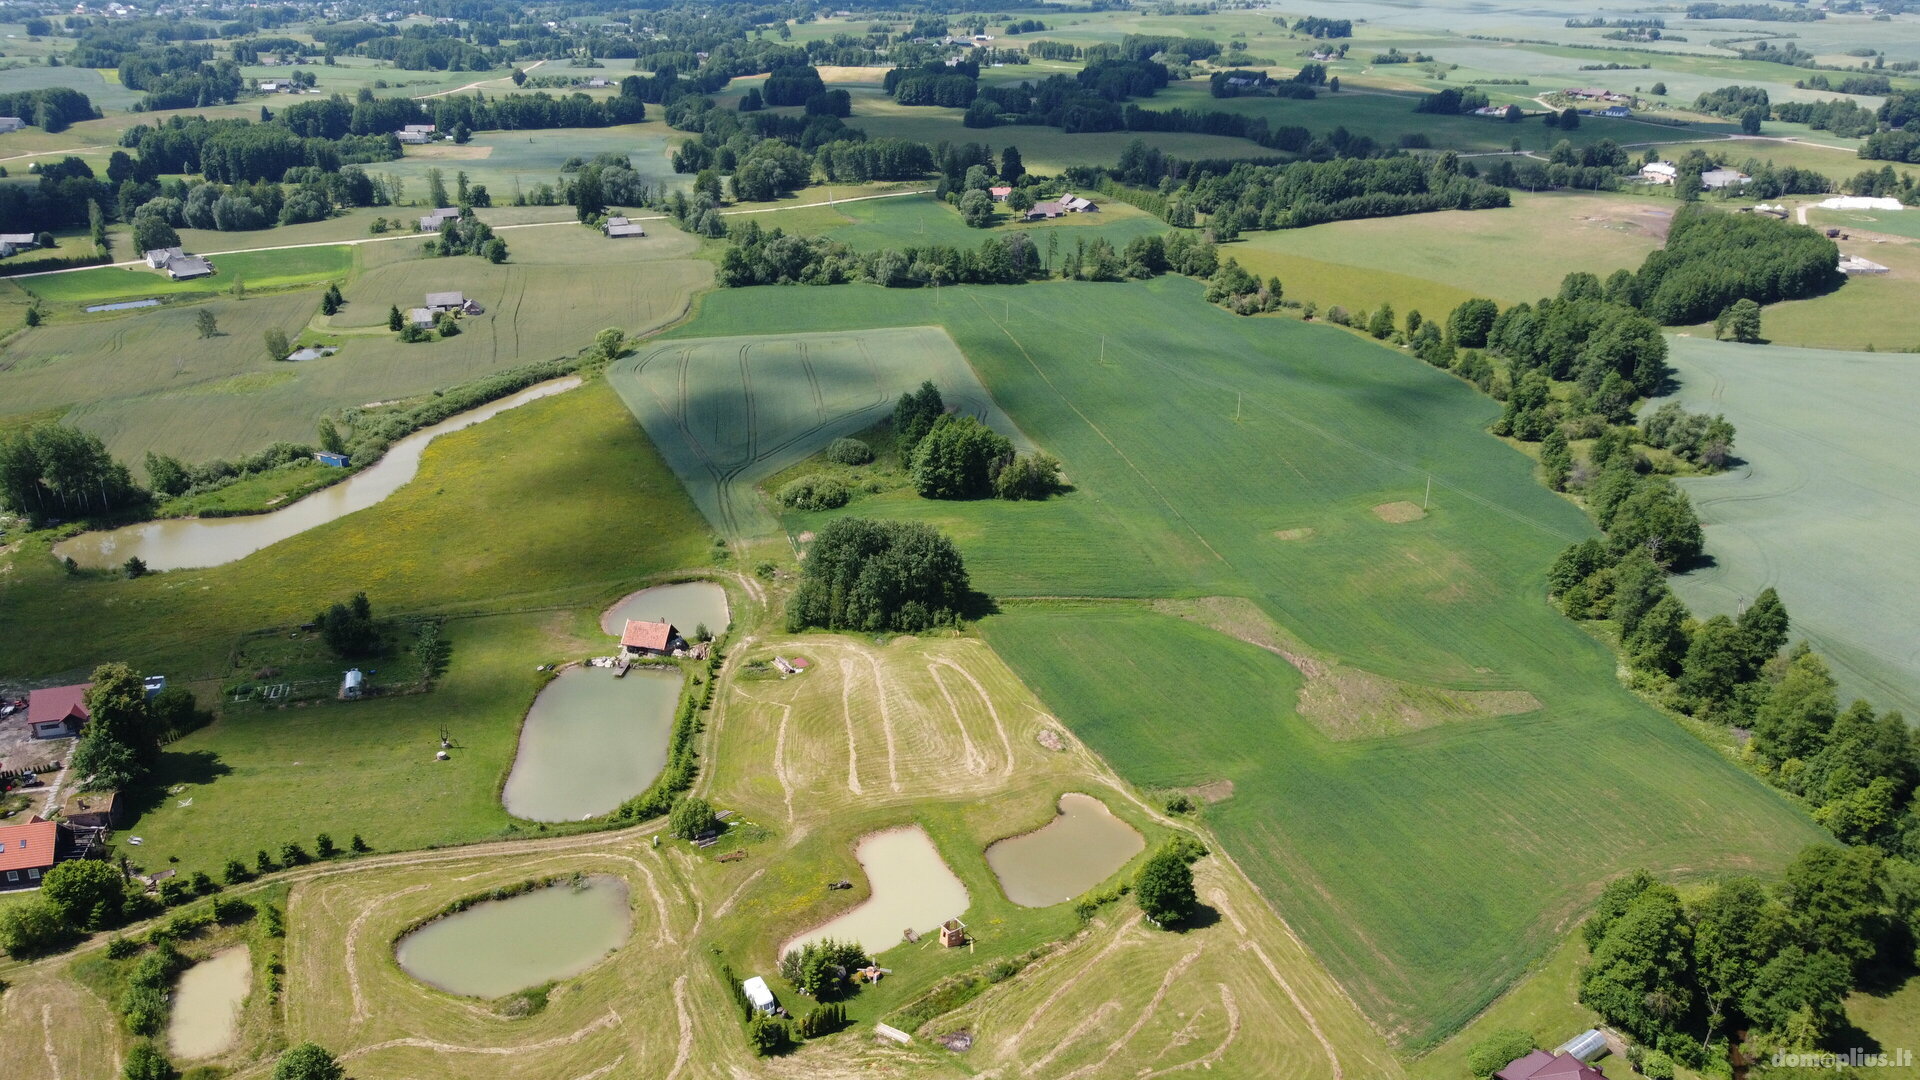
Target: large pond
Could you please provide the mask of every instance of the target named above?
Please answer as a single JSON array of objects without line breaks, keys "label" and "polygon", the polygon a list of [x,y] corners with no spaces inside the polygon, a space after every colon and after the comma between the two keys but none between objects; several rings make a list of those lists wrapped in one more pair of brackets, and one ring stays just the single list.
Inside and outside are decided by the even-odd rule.
[{"label": "large pond", "polygon": [[1041,829],[997,842],[986,849],[986,859],[1012,903],[1027,907],[1045,907],[1071,900],[1105,880],[1143,849],[1146,841],[1136,830],[1113,815],[1103,802],[1085,794],[1067,793],[1060,799],[1058,817]]},{"label": "large pond", "polygon": [[53,553],[89,568],[117,567],[131,557],[139,557],[153,570],[191,569],[222,565],[346,515],[376,505],[415,477],[425,446],[440,435],[476,424],[517,406],[579,386],[581,379],[572,376],[537,384],[414,433],[393,444],[376,463],[346,479],[270,513],[226,518],[175,518],[141,523],[107,531],[88,532],[56,544]]},{"label": "large pond", "polygon": [[718,583],[707,581],[693,581],[653,587],[629,595],[608,609],[601,620],[603,632],[619,637],[629,619],[654,622],[670,622],[691,641],[697,628],[704,625],[717,636],[728,624],[730,616],[725,591]]},{"label": "large pond", "polygon": [[400,939],[395,956],[402,969],[417,979],[451,993],[491,999],[583,973],[625,942],[630,932],[629,898],[624,880],[596,875],[578,885],[564,883],[501,900],[484,902],[432,922]]},{"label": "large pond", "polygon": [[171,1056],[179,1060],[195,1060],[223,1053],[235,1043],[241,1006],[250,990],[251,964],[247,947],[228,948],[187,969],[179,979],[171,998],[167,1042]]},{"label": "large pond", "polygon": [[948,919],[961,916],[970,903],[966,887],[944,862],[927,834],[916,825],[870,834],[861,840],[855,853],[871,885],[871,895],[863,904],[788,942],[781,952],[824,938],[856,942],[874,955],[902,942],[905,929],[926,935]]},{"label": "large pond", "polygon": [[574,821],[608,813],[649,786],[664,768],[682,678],[678,671],[651,671],[637,667],[618,679],[611,669],[581,666],[564,669],[535,699],[523,724],[518,751],[502,795],[505,808],[517,817],[544,822]]}]

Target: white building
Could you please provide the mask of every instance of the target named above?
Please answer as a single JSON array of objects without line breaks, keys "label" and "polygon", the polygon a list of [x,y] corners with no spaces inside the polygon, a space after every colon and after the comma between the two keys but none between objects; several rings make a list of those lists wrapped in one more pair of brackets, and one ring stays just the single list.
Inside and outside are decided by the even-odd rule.
[{"label": "white building", "polygon": [[1640,171],[1641,178],[1645,181],[1653,183],[1670,184],[1674,183],[1677,177],[1677,167],[1671,162],[1660,161],[1647,164]]}]

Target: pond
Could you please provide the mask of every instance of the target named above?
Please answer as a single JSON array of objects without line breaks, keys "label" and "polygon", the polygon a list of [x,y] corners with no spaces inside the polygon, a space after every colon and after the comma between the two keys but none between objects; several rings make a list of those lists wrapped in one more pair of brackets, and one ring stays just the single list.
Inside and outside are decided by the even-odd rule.
[{"label": "pond", "polygon": [[579,885],[564,883],[501,900],[487,901],[431,922],[398,941],[396,961],[411,976],[450,993],[481,998],[493,998],[583,973],[625,942],[631,930],[628,891],[624,880],[594,875]]},{"label": "pond", "polygon": [[414,478],[426,445],[440,435],[476,424],[517,406],[579,386],[579,377],[568,377],[537,384],[414,433],[393,444],[376,463],[342,481],[270,513],[226,518],[175,518],[140,523],[112,530],[87,532],[54,545],[54,556],[71,559],[85,568],[117,567],[131,557],[140,557],[153,571],[212,567],[235,561],[263,548],[378,503]]},{"label": "pond", "polygon": [[826,938],[856,942],[875,955],[902,942],[905,929],[924,935],[938,928],[945,920],[962,915],[970,903],[966,887],[944,862],[928,835],[916,825],[871,834],[860,840],[855,853],[872,887],[871,895],[863,904],[788,942],[782,949],[782,954],[806,943]]},{"label": "pond", "polygon": [[1060,798],[1058,817],[1038,830],[996,842],[986,849],[986,859],[1011,902],[1026,907],[1045,907],[1071,900],[1107,879],[1145,847],[1144,838],[1128,824],[1113,815],[1102,801],[1081,793],[1067,793]]},{"label": "pond", "polygon": [[250,989],[251,969],[249,950],[244,946],[225,949],[185,970],[172,993],[167,1039],[169,1054],[180,1061],[212,1057],[231,1048],[236,1038],[240,1009]]},{"label": "pond", "polygon": [[543,822],[575,821],[608,813],[649,786],[664,767],[683,676],[676,670],[657,671],[635,668],[619,679],[611,669],[578,666],[565,669],[536,697],[524,721],[514,765],[502,793],[504,807],[516,817]]},{"label": "pond", "polygon": [[659,586],[639,591],[624,598],[608,609],[601,619],[602,631],[619,637],[629,619],[672,623],[690,642],[698,626],[704,625],[717,636],[728,624],[730,617],[725,589],[717,583],[709,581],[692,581]]}]

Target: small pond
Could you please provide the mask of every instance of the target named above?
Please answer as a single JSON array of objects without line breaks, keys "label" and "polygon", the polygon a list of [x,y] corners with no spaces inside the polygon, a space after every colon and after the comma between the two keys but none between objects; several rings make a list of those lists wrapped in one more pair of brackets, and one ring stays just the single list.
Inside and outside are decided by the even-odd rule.
[{"label": "small pond", "polygon": [[926,935],[948,919],[961,916],[970,903],[966,887],[945,863],[927,834],[916,825],[870,834],[860,841],[855,853],[872,887],[871,895],[863,904],[786,943],[782,953],[811,941],[827,938],[856,941],[874,955],[901,943],[904,929]]},{"label": "small pond", "polygon": [[631,930],[627,883],[617,878],[594,875],[579,885],[562,883],[502,900],[487,901],[434,921],[403,937],[396,946],[396,959],[402,969],[419,980],[454,994],[490,999],[583,973],[625,942]]},{"label": "small pond", "polygon": [[167,1039],[169,1053],[177,1060],[192,1060],[214,1056],[229,1050],[236,1040],[240,1009],[250,989],[251,969],[249,950],[244,946],[225,949],[185,970],[172,993]]},{"label": "small pond", "polygon": [[414,478],[426,445],[440,435],[465,428],[533,400],[579,386],[581,379],[572,376],[537,384],[414,433],[393,444],[377,462],[352,476],[271,513],[225,518],[176,518],[144,522],[112,530],[87,532],[54,545],[53,554],[89,568],[114,567],[137,555],[154,571],[212,567],[235,561],[263,548],[378,503]]},{"label": "small pond", "polygon": [[1026,907],[1045,907],[1071,900],[1105,880],[1143,849],[1146,841],[1134,828],[1113,815],[1102,801],[1081,793],[1067,793],[1060,799],[1058,816],[1041,829],[994,843],[986,849],[985,857],[1011,902]]},{"label": "small pond", "polygon": [[524,721],[514,765],[501,795],[506,809],[516,817],[543,822],[573,821],[606,814],[648,787],[664,767],[682,676],[677,670],[657,671],[635,668],[619,679],[611,669],[577,666],[562,671],[535,699]]},{"label": "small pond", "polygon": [[712,581],[695,581],[658,586],[631,594],[608,609],[601,621],[603,632],[619,637],[629,619],[672,623],[690,642],[698,626],[704,625],[717,636],[728,624],[730,619],[727,598],[722,586]]}]

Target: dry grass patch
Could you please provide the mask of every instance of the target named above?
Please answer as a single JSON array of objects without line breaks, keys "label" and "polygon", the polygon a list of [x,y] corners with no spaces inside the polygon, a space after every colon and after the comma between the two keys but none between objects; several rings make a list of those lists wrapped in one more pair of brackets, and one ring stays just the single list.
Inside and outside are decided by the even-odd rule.
[{"label": "dry grass patch", "polygon": [[[1204,625],[1280,655],[1307,678],[1297,697],[1296,712],[1315,723],[1330,738],[1340,741],[1396,735],[1455,721],[1514,715],[1539,709],[1542,705],[1532,693],[1516,690],[1457,690],[1405,682],[1339,663],[1315,652],[1268,617],[1254,602],[1238,597],[1215,597],[1206,599],[1155,602],[1156,610]],[[1218,784],[1208,784],[1194,792],[1209,802],[1220,801],[1206,794]],[[1231,782],[1226,783],[1225,797],[1232,794]]]},{"label": "dry grass patch", "polygon": [[1423,519],[1428,513],[1420,507],[1404,500],[1376,505],[1371,510],[1382,521],[1395,524],[1406,523]]}]

